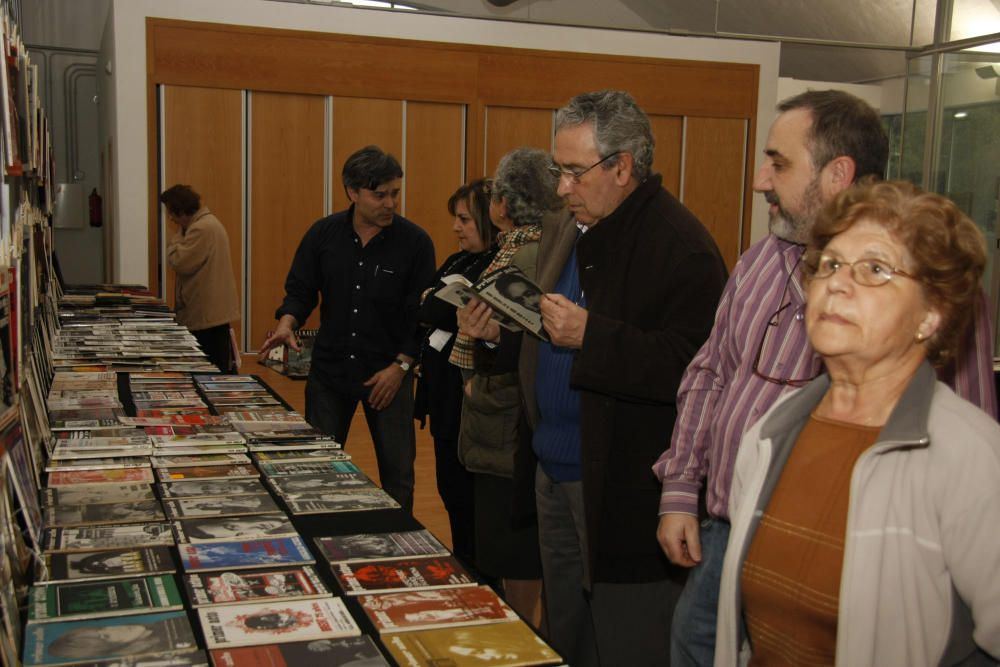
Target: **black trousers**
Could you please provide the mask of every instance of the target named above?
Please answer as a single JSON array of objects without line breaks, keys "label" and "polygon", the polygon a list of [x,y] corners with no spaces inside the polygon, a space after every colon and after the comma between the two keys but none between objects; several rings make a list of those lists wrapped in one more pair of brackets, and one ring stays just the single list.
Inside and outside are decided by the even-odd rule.
[{"label": "black trousers", "polygon": [[211,363],[217,366],[222,373],[232,373],[233,367],[232,345],[229,331],[231,327],[228,323],[209,328],[191,332],[197,340]]}]

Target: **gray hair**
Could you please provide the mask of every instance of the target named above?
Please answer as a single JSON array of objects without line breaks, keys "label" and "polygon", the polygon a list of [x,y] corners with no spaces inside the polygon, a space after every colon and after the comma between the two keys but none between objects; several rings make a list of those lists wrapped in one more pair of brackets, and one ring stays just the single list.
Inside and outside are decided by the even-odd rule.
[{"label": "gray hair", "polygon": [[558,178],[550,171],[551,157],[547,152],[533,148],[522,147],[510,151],[501,159],[494,176],[492,190],[492,196],[495,201],[506,200],[507,212],[515,226],[540,224],[545,213],[562,208],[562,199],[557,193]]},{"label": "gray hair", "polygon": [[[643,181],[651,173],[655,144],[648,118],[629,93],[624,91],[602,90],[578,95],[557,112],[555,126],[557,132],[564,127],[581,125],[587,123],[592,125],[599,156],[603,158],[616,153],[630,153],[633,158],[633,173],[638,181]],[[619,158],[611,158],[602,166],[605,170],[617,164]]]}]

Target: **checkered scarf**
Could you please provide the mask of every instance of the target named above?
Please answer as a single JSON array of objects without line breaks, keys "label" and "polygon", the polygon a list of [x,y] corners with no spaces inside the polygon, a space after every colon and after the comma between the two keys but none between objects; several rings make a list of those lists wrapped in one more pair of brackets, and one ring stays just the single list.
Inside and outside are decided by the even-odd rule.
[{"label": "checkered scarf", "polygon": [[[508,231],[500,232],[497,236],[499,249],[491,263],[483,272],[482,277],[510,265],[515,254],[520,248],[529,243],[539,241],[541,237],[541,225],[525,225]],[[449,358],[449,362],[463,369],[473,369],[473,356],[475,339],[464,334],[458,333]]]}]

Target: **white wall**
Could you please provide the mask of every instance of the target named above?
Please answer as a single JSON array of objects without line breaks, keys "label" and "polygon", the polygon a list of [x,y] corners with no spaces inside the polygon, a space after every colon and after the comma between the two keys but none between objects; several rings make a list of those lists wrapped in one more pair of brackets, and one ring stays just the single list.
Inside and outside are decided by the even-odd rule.
[{"label": "white wall", "polygon": [[[106,95],[107,126],[114,139],[118,201],[114,203],[118,226],[115,280],[127,282],[147,281],[147,217],[148,205],[145,17],[154,17],[371,36],[591,53],[760,64],[756,155],[761,153],[777,97],[779,45],[775,43],[676,37],[659,34],[553,26],[433,16],[408,13],[247,0],[112,0],[111,38],[102,41],[102,54],[112,62],[112,95]],[[767,231],[767,208],[761,198],[754,198],[752,238],[761,238]]]},{"label": "white wall", "polygon": [[778,79],[777,92],[779,101],[810,90],[827,90],[832,89],[844,91],[864,100],[875,109],[880,110],[883,104],[882,99],[883,95],[882,86],[875,84],[853,84],[836,82],[814,81],[796,79],[784,77]]}]

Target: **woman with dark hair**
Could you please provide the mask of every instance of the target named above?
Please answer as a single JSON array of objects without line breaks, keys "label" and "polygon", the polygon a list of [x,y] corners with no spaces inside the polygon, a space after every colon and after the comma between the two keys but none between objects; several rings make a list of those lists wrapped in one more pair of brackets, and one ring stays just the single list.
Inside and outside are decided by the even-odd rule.
[{"label": "woman with dark hair", "polygon": [[470,566],[475,564],[473,493],[472,476],[458,460],[458,441],[463,379],[460,368],[448,362],[458,330],[454,306],[432,295],[443,286],[441,278],[458,273],[475,284],[496,253],[496,228],[489,218],[490,198],[485,179],[478,179],[457,189],[447,202],[448,211],[453,217],[452,229],[456,235],[459,250],[444,261],[424,293],[419,316],[427,331],[421,346],[421,368],[416,392],[415,415],[423,427],[428,416],[434,444],[437,488],[448,514],[452,538],[452,552]]},{"label": "woman with dark hair", "polygon": [[208,208],[201,204],[200,195],[189,186],[177,184],[161,193],[160,201],[165,207],[168,219],[177,225],[177,229],[167,246],[167,261],[176,274],[174,307],[177,321],[191,331],[212,363],[224,374],[234,370],[234,339],[231,334],[230,323],[241,319],[239,299],[231,263],[229,239],[224,227]]},{"label": "woman with dark hair", "polygon": [[949,200],[906,183],[876,183],[849,189],[836,197],[818,214],[802,271],[807,294],[806,329],[811,345],[822,356],[825,372],[797,391],[786,395],[745,435],[738,451],[730,500],[732,527],[722,572],[715,664],[837,664],[851,667],[992,664],[1000,657],[1000,543],[995,525],[1000,521],[1000,425],[937,379],[933,366],[946,366],[973,320],[985,259],[984,239],[974,223]]},{"label": "woman with dark hair", "polygon": [[[536,618],[541,588],[541,567],[536,524],[533,517],[534,487],[516,488],[513,482],[514,455],[521,442],[531,442],[523,415],[517,366],[523,333],[500,328],[486,304],[475,299],[458,312],[460,334],[451,361],[472,370],[465,387],[458,454],[465,467],[474,473],[476,566],[481,573],[503,580],[503,594],[508,603],[528,620]],[[562,209],[562,200],[557,194],[557,177],[550,171],[551,159],[547,152],[530,148],[518,148],[502,157],[491,186],[490,218],[500,230],[498,252],[483,276],[512,265],[533,281],[535,277],[538,246],[544,217]],[[472,349],[471,360],[460,355],[464,349]],[[524,513],[518,508],[531,508]]]}]

